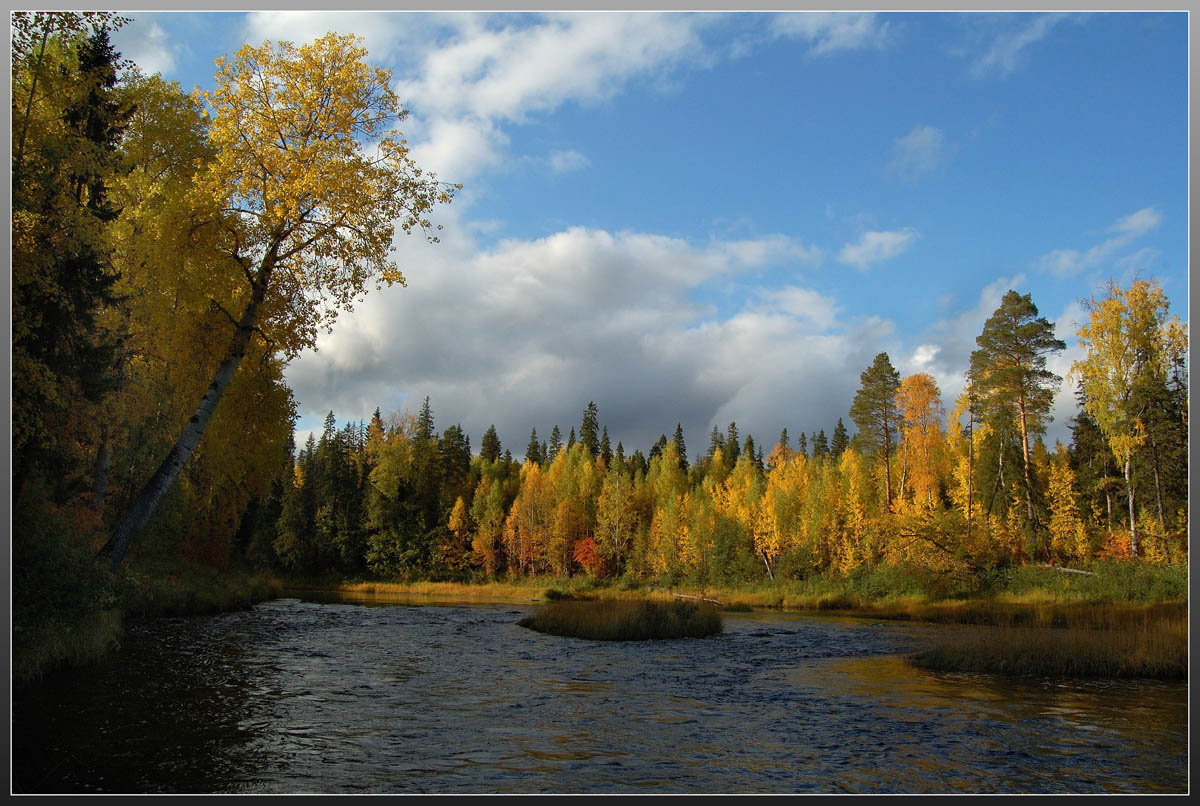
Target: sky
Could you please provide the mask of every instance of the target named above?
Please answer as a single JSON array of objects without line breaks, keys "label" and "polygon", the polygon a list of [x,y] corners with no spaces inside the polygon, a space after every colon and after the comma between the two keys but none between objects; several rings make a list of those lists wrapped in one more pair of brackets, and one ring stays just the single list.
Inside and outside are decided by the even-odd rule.
[{"label": "sky", "polygon": [[[460,423],[476,450],[489,424],[518,459],[534,427],[543,440],[557,424],[565,436],[593,400],[614,444],[644,451],[682,423],[690,455],[706,452],[712,427],[734,422],[768,449],[781,431],[832,434],[839,416],[854,433],[848,412],[863,371],[884,351],[901,374],[930,373],[951,410],[982,326],[1009,288],[1028,295],[1068,347],[1048,362],[1061,377],[1082,354],[1074,334],[1087,315],[1082,303],[1112,282],[1156,279],[1181,319],[1188,322],[1188,22],[1186,13],[451,13],[266,11],[250,13],[129,13],[134,21],[113,36],[124,57],[185,87],[212,88],[213,59],[265,40],[307,42],[331,30],[363,36],[373,64],[391,69],[394,88],[410,113],[402,128],[417,164],[464,189],[433,215],[441,243],[398,235],[394,254],[408,284],[371,292],[286,370],[298,404],[297,444],[333,410],[339,424],[418,408],[428,395],[438,430]],[[1076,407],[1073,384],[1062,382],[1045,439],[1067,443]]]}]

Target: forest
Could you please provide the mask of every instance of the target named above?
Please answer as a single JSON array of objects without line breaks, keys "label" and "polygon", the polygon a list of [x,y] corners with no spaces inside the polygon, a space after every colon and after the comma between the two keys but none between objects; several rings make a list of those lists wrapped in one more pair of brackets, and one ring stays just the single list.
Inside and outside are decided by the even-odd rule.
[{"label": "forest", "polygon": [[[735,423],[713,428],[703,449],[688,448],[681,425],[649,447],[613,445],[596,404],[586,403],[580,423],[532,430],[526,445],[503,443],[493,427],[473,443],[459,424],[438,428],[431,399],[418,410],[340,424],[330,411],[322,434],[295,446],[296,404],[284,368],[370,289],[405,281],[389,250],[399,232],[437,240],[429,213],[459,190],[416,166],[393,130],[406,117],[383,70],[367,67],[360,42],[331,34],[305,47],[269,43],[218,61],[214,90],[187,91],[120,59],[108,35],[126,21],[110,13],[13,14],[12,297],[13,622],[16,638],[114,606],[114,575],[134,566],[168,569],[181,562],[307,578],[470,581],[542,575],[679,584],[739,584],[907,563],[938,574],[975,575],[1029,563],[1085,568],[1097,558],[1166,565],[1187,563],[1188,350],[1186,329],[1152,277],[1110,286],[1084,303],[1089,316],[1076,335],[1086,354],[1064,379],[1047,370],[1047,360],[1066,348],[1028,295],[1009,290],[978,336],[960,398],[946,401],[930,374],[899,375],[886,351],[861,370],[861,385],[842,418],[811,434],[743,435]],[[1070,444],[1044,444],[1051,403],[1064,383],[1078,391]]]}]

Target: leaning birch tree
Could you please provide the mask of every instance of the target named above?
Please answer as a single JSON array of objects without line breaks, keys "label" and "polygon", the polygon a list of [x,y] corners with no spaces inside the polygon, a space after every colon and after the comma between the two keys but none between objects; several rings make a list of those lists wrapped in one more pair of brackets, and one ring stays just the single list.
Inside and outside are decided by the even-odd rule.
[{"label": "leaning birch tree", "polygon": [[197,171],[192,189],[198,208],[212,211],[204,224],[215,271],[237,278],[239,315],[229,314],[230,342],[206,390],[180,436],[118,523],[100,554],[115,571],[192,454],[254,336],[289,358],[314,345],[318,330],[330,328],[341,310],[349,311],[370,285],[404,283],[403,275],[391,256],[396,227],[407,233],[418,227],[434,242],[428,215],[436,204],[450,202],[457,187],[445,185],[415,165],[396,128],[408,115],[390,88],[390,71],[367,66],[366,51],[358,37],[329,34],[306,46],[280,42],[244,47],[231,59],[217,60],[216,89],[200,93],[209,121],[207,136],[214,155]]}]

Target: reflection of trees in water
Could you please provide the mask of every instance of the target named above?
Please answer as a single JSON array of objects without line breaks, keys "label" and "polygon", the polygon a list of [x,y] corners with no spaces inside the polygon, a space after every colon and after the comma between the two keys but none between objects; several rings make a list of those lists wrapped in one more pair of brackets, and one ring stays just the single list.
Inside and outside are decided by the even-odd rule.
[{"label": "reflection of trees in water", "polygon": [[247,635],[238,633],[238,624],[250,614],[233,614],[216,618],[166,619],[132,622],[128,627],[122,651],[95,668],[64,670],[14,695],[13,738],[13,792],[145,792],[160,791],[199,792],[237,788],[237,781],[252,780],[266,759],[254,749],[259,728],[251,718],[253,690],[263,688],[264,666],[242,663]]}]

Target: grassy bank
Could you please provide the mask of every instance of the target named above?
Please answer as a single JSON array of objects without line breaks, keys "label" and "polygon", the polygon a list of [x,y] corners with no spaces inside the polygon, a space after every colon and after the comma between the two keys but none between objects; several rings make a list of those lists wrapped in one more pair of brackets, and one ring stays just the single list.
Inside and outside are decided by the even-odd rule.
[{"label": "grassy bank", "polygon": [[604,600],[598,601],[561,601],[550,604],[520,621],[519,625],[540,632],[555,635],[609,641],[631,641],[705,637],[720,633],[722,629],[721,617],[713,606],[677,600],[672,602]]},{"label": "grassy bank", "polygon": [[1176,616],[1106,628],[1085,627],[989,627],[944,641],[911,657],[910,661],[920,668],[936,671],[980,672],[1029,677],[1124,678],[1187,679],[1187,618]]},{"label": "grassy bank", "polygon": [[120,646],[126,617],[182,616],[246,609],[255,603],[279,596],[283,586],[277,579],[236,571],[224,571],[198,563],[181,562],[168,564],[147,563],[133,564],[114,575],[98,572],[87,577],[89,586],[86,600],[75,601],[70,609],[53,606],[53,601],[42,604],[39,608],[14,610],[12,672],[14,686],[24,686],[59,668],[85,666],[97,663]]}]

